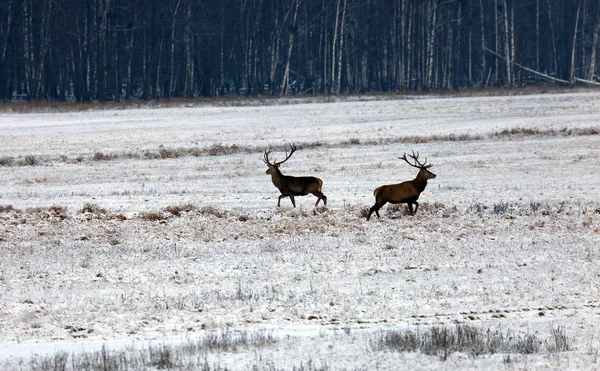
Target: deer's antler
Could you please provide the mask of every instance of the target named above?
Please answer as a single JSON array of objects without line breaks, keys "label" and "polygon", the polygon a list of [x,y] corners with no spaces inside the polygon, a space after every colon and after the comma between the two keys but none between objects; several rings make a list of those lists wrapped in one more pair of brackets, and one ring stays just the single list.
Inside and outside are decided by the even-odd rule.
[{"label": "deer's antler", "polygon": [[270,162],[268,157],[271,152],[271,148],[267,149],[269,150],[265,150],[263,158],[263,162],[268,165],[275,165]]},{"label": "deer's antler", "polygon": [[270,148],[264,152],[263,162],[264,162],[268,165],[274,166],[278,166],[287,161],[297,149],[296,145],[294,144],[290,144],[290,150],[289,155],[287,149],[286,152],[286,156],[284,160],[280,161],[276,161],[270,162],[269,157],[270,154],[272,149]]},{"label": "deer's antler", "polygon": [[290,150],[289,155],[287,149],[286,151],[286,157],[284,160],[277,162],[274,163],[274,165],[278,166],[287,161],[297,149],[296,145],[294,144],[290,144]]},{"label": "deer's antler", "polygon": [[427,169],[433,166],[433,164],[427,164],[427,159],[425,159],[424,163],[419,162],[418,158],[419,156],[419,152],[415,153],[413,150],[411,155],[408,156],[414,160],[414,164],[409,161],[406,157],[406,153],[404,153],[402,157],[398,157],[398,158],[403,160],[409,164],[411,166],[422,169],[422,168]]}]

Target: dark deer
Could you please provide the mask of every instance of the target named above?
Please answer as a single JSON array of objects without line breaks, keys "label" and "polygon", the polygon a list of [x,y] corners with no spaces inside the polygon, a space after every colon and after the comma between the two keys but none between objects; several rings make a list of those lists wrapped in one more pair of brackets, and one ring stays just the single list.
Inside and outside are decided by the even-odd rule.
[{"label": "dark deer", "polygon": [[[417,211],[419,205],[417,200],[426,187],[428,179],[433,179],[437,176],[428,170],[433,164],[426,165],[427,159],[423,164],[418,161],[419,154],[414,152],[408,156],[414,160],[414,164],[409,161],[406,157],[406,153],[398,159],[402,159],[412,166],[421,169],[415,179],[397,184],[387,185],[381,186],[374,190],[374,195],[376,199],[375,205],[370,208],[367,220],[369,220],[372,213],[375,212],[378,218],[380,217],[378,210],[387,203],[397,204],[406,203],[412,215]],[[416,205],[414,211],[412,205]]]},{"label": "dark deer", "polygon": [[268,167],[266,173],[271,175],[273,184],[280,190],[281,194],[279,197],[277,205],[279,208],[281,199],[289,196],[293,205],[296,208],[294,196],[303,196],[310,193],[318,197],[315,208],[322,199],[325,206],[327,202],[327,198],[321,191],[323,181],[318,178],[310,176],[304,177],[297,177],[284,175],[279,171],[279,166],[288,160],[296,150],[296,146],[291,144],[289,155],[286,150],[286,158],[282,161],[276,162],[272,162],[269,160],[269,156],[271,149],[265,151],[263,160]]}]

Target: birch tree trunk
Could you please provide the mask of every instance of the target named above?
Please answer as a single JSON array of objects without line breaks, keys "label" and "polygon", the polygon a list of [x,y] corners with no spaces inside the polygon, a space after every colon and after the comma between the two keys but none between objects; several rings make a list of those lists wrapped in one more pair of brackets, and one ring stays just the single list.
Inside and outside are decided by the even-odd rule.
[{"label": "birch tree trunk", "polygon": [[481,34],[481,67],[480,82],[483,87],[487,87],[487,81],[485,76],[487,67],[486,64],[486,52],[485,37],[485,33],[484,24],[485,26],[484,13],[483,0],[480,0],[480,12]]},{"label": "birch tree trunk", "polygon": [[556,42],[556,36],[555,27],[552,15],[552,11],[549,2],[551,0],[546,0],[546,3],[548,15],[549,25],[551,33],[551,37],[553,52],[553,63],[554,67],[553,72],[558,73],[558,57],[559,59],[558,52]]},{"label": "birch tree trunk", "polygon": [[573,36],[573,40],[571,52],[571,64],[570,69],[569,84],[573,85],[575,82],[575,77],[576,63],[575,59],[576,55],[577,39],[579,21],[579,17],[581,5],[581,1],[579,1],[576,14],[576,18]]},{"label": "birch tree trunk", "polygon": [[335,79],[336,75],[335,71],[336,65],[336,60],[337,42],[338,34],[339,20],[340,4],[341,0],[337,0],[335,15],[335,19],[334,30],[333,38],[331,46],[332,53],[331,60],[331,75],[330,86],[327,92],[334,92],[336,88],[335,85]]},{"label": "birch tree trunk", "polygon": [[167,95],[170,99],[174,96],[175,82],[175,41],[176,27],[176,23],[178,12],[181,2],[181,0],[178,0],[174,10],[171,16],[172,18],[171,26],[170,43],[170,49],[169,53],[170,55],[169,66],[168,89]]},{"label": "birch tree trunk", "polygon": [[2,50],[0,53],[0,64],[6,60],[6,51],[8,47],[8,40],[10,33],[13,20],[12,13],[12,8],[13,0],[9,0],[7,8],[6,17],[6,21],[2,22],[4,24],[0,28],[0,39],[2,42]]},{"label": "birch tree trunk", "polygon": [[536,27],[536,70],[540,72],[540,3],[539,5],[540,0],[536,0],[536,19],[535,23]]},{"label": "birch tree trunk", "polygon": [[596,58],[598,49],[598,44],[600,33],[600,5],[597,7],[596,22],[594,30],[592,44],[591,46],[590,61],[587,80],[594,81],[596,64],[597,64]]},{"label": "birch tree trunk", "polygon": [[25,87],[27,94],[30,99],[35,99],[34,94],[33,67],[35,62],[34,58],[32,34],[32,19],[31,0],[23,0],[23,22],[22,29],[24,41],[24,47],[23,47],[25,66],[24,64],[25,83]]},{"label": "birch tree trunk", "polygon": [[428,26],[430,31],[429,32],[429,39],[427,43],[428,57],[427,64],[426,87],[428,89],[432,88],[433,82],[434,63],[435,49],[436,36],[437,24],[437,1],[433,1],[429,8],[430,14],[431,19]]},{"label": "birch tree trunk", "polygon": [[496,55],[495,62],[495,85],[498,86],[500,82],[499,75],[500,70],[499,67],[500,62],[499,57],[500,53],[499,40],[499,32],[498,25],[499,21],[498,12],[498,0],[494,0],[494,23],[495,29],[494,33],[495,41],[495,51]]},{"label": "birch tree trunk", "polygon": [[[270,58],[269,81],[269,94],[271,95],[275,93],[276,87],[275,78],[276,80],[276,73],[279,62],[279,57],[281,41],[281,30],[283,26],[280,22],[279,18],[276,14],[274,22],[275,23],[272,35],[270,48]],[[283,19],[282,23],[286,22]],[[279,4],[277,1],[275,4]]]},{"label": "birch tree trunk", "polygon": [[285,70],[283,78],[284,79],[282,84],[280,96],[287,95],[288,90],[290,67],[291,56],[294,43],[295,32],[297,16],[300,2],[300,0],[293,0],[292,7],[295,3],[294,15],[292,21],[292,29],[289,33],[288,40],[288,47],[286,61]]},{"label": "birch tree trunk", "polygon": [[507,80],[507,84],[509,87],[513,87],[512,80],[512,73],[511,69],[512,63],[511,65],[512,58],[510,52],[511,52],[510,41],[511,39],[510,34],[508,8],[507,0],[504,0],[503,8],[504,12],[504,50]]},{"label": "birch tree trunk", "polygon": [[344,0],[344,2],[341,19],[340,39],[339,43],[338,64],[337,73],[336,94],[340,94],[341,86],[341,79],[342,65],[344,48],[345,26],[346,12],[347,0]]},{"label": "birch tree trunk", "polygon": [[194,59],[192,58],[193,48],[193,38],[191,30],[192,14],[192,7],[190,1],[187,4],[186,20],[184,37],[185,51],[185,56],[186,64],[185,71],[186,71],[184,80],[183,95],[186,97],[193,97],[194,75]]}]

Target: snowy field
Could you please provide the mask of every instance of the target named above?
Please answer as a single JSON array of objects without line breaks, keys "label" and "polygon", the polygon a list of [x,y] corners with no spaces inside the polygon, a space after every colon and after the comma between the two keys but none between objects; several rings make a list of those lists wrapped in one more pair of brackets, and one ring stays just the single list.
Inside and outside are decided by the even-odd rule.
[{"label": "snowy field", "polygon": [[[159,344],[175,346],[211,336],[267,336],[265,344],[201,352],[192,368],[208,363],[214,369],[430,369],[599,369],[600,360],[600,92],[575,92],[560,94],[495,97],[450,97],[347,98],[334,103],[299,103],[246,106],[195,106],[58,113],[0,114],[0,369],[26,369],[56,352],[98,351],[103,345],[117,352]],[[517,337],[533,336],[543,345],[534,351],[475,354],[464,348],[444,357],[381,347],[376,344],[390,331],[426,332],[434,328],[454,329],[461,324],[486,332],[502,332]],[[385,207],[367,223],[363,213],[374,203],[373,190],[378,186],[413,179],[418,171],[397,158],[414,150],[434,165],[430,170],[438,175],[421,194],[419,211],[411,217],[403,207]],[[262,161],[263,151],[272,145],[274,159],[284,159],[287,144],[296,143],[300,149],[280,168],[284,174],[319,176],[329,204],[315,209],[315,196],[297,197],[295,210],[287,198],[277,210],[277,193]],[[565,334],[569,349],[552,350],[559,334]],[[168,367],[187,368],[175,362]]]}]

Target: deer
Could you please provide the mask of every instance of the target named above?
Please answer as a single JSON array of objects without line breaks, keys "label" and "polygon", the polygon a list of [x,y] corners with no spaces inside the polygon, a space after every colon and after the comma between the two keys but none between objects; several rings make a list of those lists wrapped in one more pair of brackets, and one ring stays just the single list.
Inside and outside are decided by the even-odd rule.
[{"label": "deer", "polygon": [[298,177],[283,175],[279,169],[280,165],[286,162],[293,155],[297,148],[294,144],[290,144],[290,150],[289,155],[286,149],[286,156],[284,160],[278,162],[269,160],[269,156],[271,152],[270,148],[264,152],[263,162],[269,167],[265,174],[271,175],[272,183],[278,188],[281,193],[279,197],[277,207],[280,207],[281,198],[290,197],[294,209],[296,206],[294,197],[308,195],[309,193],[314,195],[318,198],[315,207],[317,207],[321,199],[326,207],[327,202],[327,197],[321,192],[323,181],[316,177],[308,176]]},{"label": "deer", "polygon": [[[403,156],[398,158],[403,160],[411,166],[420,169],[415,179],[396,184],[380,186],[374,190],[374,195],[376,199],[375,205],[370,208],[367,218],[367,222],[370,218],[374,211],[379,219],[379,209],[387,203],[396,204],[406,203],[412,216],[415,214],[418,208],[419,204],[417,200],[426,187],[428,179],[435,179],[437,175],[427,170],[432,167],[432,164],[427,165],[427,158],[424,163],[418,161],[419,153],[412,152],[409,156],[415,163],[411,163],[404,152]],[[413,212],[413,205],[416,206]]]}]

